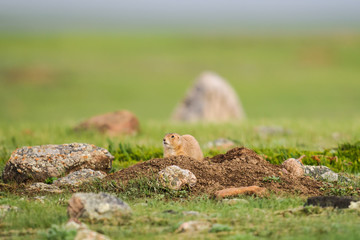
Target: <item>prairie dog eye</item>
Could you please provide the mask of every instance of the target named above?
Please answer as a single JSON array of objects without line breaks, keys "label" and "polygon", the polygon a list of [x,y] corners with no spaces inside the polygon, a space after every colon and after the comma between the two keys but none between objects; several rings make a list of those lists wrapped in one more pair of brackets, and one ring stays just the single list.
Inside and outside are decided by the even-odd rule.
[{"label": "prairie dog eye", "polygon": [[171,138],[174,138],[174,135],[172,135]]}]

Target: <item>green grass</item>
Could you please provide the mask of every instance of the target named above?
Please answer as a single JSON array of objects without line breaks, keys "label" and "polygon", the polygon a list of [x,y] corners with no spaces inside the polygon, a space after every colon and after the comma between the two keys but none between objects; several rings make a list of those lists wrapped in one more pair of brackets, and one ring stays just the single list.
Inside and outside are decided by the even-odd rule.
[{"label": "green grass", "polygon": [[[305,201],[300,197],[281,197],[271,196],[270,198],[262,199],[246,197],[248,204],[242,203],[230,205],[203,197],[188,200],[176,201],[164,201],[160,199],[143,199],[127,200],[133,211],[132,217],[130,221],[120,226],[102,225],[95,224],[89,225],[91,229],[101,232],[113,239],[164,239],[168,238],[179,239],[190,236],[196,239],[204,238],[213,239],[219,238],[230,239],[293,239],[336,239],[340,237],[346,239],[355,239],[360,233],[358,226],[359,222],[359,211],[309,208],[307,211],[300,211],[292,214],[287,210],[302,206]],[[46,239],[48,229],[59,229],[67,221],[65,204],[51,204],[58,201],[59,196],[48,196],[43,204],[34,201],[27,198],[23,200],[18,197],[11,197],[8,201],[0,200],[1,203],[11,203],[20,209],[16,212],[10,212],[1,219],[1,234],[5,235],[10,231],[14,232],[24,229],[36,229],[34,233],[23,236],[27,239]],[[205,221],[212,224],[213,228],[203,232],[191,234],[181,233],[173,233],[181,223],[191,220]],[[184,211],[198,211],[200,216],[192,216],[184,215]],[[66,195],[61,197],[70,198]],[[42,214],[47,212],[52,214]]]},{"label": "green grass", "polygon": [[[305,164],[320,164],[312,157],[316,155],[321,164],[328,166],[335,171],[351,173],[353,178],[359,174],[360,148],[360,93],[360,35],[345,34],[341,35],[290,37],[239,36],[121,35],[83,35],[65,34],[43,35],[14,35],[1,33],[0,45],[0,171],[16,147],[77,142],[91,143],[107,149],[115,156],[112,172],[135,163],[162,156],[162,137],[169,132],[194,135],[202,147],[206,157],[225,152],[206,148],[206,143],[219,138],[226,138],[235,142],[236,146],[244,146],[253,149],[271,163],[278,164],[290,157],[306,156],[303,160]],[[302,206],[305,200],[297,196],[273,196],[264,199],[248,198],[249,204],[227,205],[204,196],[190,199],[186,190],[178,193],[155,188],[144,180],[131,183],[128,189],[116,189],[111,184],[104,186],[97,182],[86,190],[101,191],[112,191],[129,203],[133,210],[132,221],[120,226],[90,224],[91,229],[99,231],[114,239],[183,239],[189,237],[205,239],[358,239],[359,233],[359,211],[311,209],[299,214],[291,214],[286,210]],[[199,73],[205,70],[215,71],[228,80],[240,96],[248,117],[246,121],[221,124],[181,124],[168,121],[171,113]],[[25,195],[15,195],[4,190],[0,192],[0,204],[8,204],[20,208],[0,217],[0,239],[54,239],[73,235],[64,230],[62,226],[67,221],[66,204],[69,194],[47,196],[43,204]],[[139,117],[141,128],[139,135],[111,137],[94,132],[76,132],[72,130],[79,122],[91,116],[120,109],[129,109]],[[211,230],[191,235],[173,233],[181,223],[190,220],[201,220],[210,222],[213,226]],[[328,183],[323,190],[332,195],[352,195],[360,185],[358,180],[351,185]],[[260,126],[279,126],[287,131],[268,135],[258,131]],[[184,216],[182,212],[191,210],[200,212],[201,216]],[[270,176],[264,181],[277,181]],[[171,209],[175,214],[163,213]]]},{"label": "green grass", "polygon": [[[357,121],[340,121],[336,122],[295,120],[289,121],[277,121],[273,120],[263,121],[256,120],[252,122],[221,124],[177,124],[166,122],[157,122],[151,121],[143,122],[140,133],[136,136],[110,137],[92,131],[80,133],[72,130],[71,125],[38,126],[34,125],[24,126],[20,125],[16,128],[0,128],[0,170],[17,147],[47,144],[59,144],[75,142],[81,142],[90,143],[108,149],[115,157],[114,170],[128,166],[137,162],[162,157],[162,137],[169,132],[177,132],[181,134],[192,134],[197,138],[204,151],[205,156],[209,157],[225,152],[206,148],[206,143],[219,138],[228,138],[235,142],[236,146],[243,146],[254,149],[257,153],[262,154],[270,163],[280,164],[285,160],[292,157],[299,158],[302,154],[307,156],[303,160],[305,164],[314,165],[319,164],[311,156],[318,156],[322,165],[326,165],[336,171],[359,172],[359,149],[360,129]],[[256,127],[262,125],[279,125],[292,131],[289,133],[280,133],[273,135],[265,135],[257,132]],[[337,156],[337,161],[333,158]]]},{"label": "green grass", "polygon": [[161,120],[168,119],[173,110],[193,81],[203,70],[215,71],[228,80],[241,97],[246,113],[250,119],[274,118],[279,119],[299,118],[304,119],[359,119],[360,115],[358,104],[360,100],[359,89],[360,35],[336,35],[312,37],[217,36],[143,35],[73,35],[69,34],[39,35],[16,35],[2,34],[0,42],[0,118],[7,124],[23,123],[28,121],[43,124],[68,121],[72,123],[94,115],[120,109],[128,109],[136,113],[141,120]]}]

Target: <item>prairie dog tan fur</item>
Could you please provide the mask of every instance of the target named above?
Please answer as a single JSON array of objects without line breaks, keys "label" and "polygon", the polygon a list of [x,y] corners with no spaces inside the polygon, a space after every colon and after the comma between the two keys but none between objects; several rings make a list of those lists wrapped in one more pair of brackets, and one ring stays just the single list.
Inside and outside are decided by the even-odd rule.
[{"label": "prairie dog tan fur", "polygon": [[202,151],[198,142],[193,136],[189,135],[180,135],[176,133],[170,133],[165,135],[163,139],[164,153],[164,158],[172,156],[181,156],[179,155],[188,156],[198,160],[203,160],[204,157]]}]

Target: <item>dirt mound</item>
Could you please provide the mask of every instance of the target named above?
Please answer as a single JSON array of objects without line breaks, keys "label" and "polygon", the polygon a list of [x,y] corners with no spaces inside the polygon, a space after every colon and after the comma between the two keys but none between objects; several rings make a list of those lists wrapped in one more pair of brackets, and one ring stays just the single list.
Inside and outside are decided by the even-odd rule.
[{"label": "dirt mound", "polygon": [[251,150],[246,148],[235,148],[225,153],[200,161],[184,156],[173,157],[161,159],[152,159],[121,170],[108,176],[106,180],[114,180],[126,183],[127,181],[141,177],[153,177],[161,170],[168,166],[176,165],[184,169],[187,169],[194,173],[198,180],[196,186],[192,188],[192,193],[197,194],[207,193],[212,194],[216,191],[231,187],[239,187],[255,185],[266,188],[277,193],[283,192],[300,194],[305,195],[321,195],[320,189],[322,183],[305,176],[301,177],[297,177],[287,173],[282,173],[282,167],[277,165],[273,165],[268,162]]}]

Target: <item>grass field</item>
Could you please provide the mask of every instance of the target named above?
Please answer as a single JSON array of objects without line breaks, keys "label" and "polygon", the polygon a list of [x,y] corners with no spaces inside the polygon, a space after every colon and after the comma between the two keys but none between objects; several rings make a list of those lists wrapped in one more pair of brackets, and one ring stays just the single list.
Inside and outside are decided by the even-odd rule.
[{"label": "grass field", "polygon": [[228,80],[239,94],[249,119],[315,119],[351,119],[360,117],[359,109],[360,69],[360,35],[305,37],[195,36],[191,37],[177,36],[125,36],[67,35],[46,36],[16,36],[2,35],[0,41],[0,115],[3,123],[36,122],[40,124],[68,121],[76,121],[93,115],[123,108],[131,110],[137,114],[141,120],[166,120],[195,78],[204,70],[213,70]]},{"label": "grass field", "polygon": [[[360,67],[360,35],[300,36],[233,36],[129,35],[107,35],[101,36],[93,34],[21,35],[1,34],[0,46],[0,170],[17,147],[45,144],[58,144],[74,142],[90,143],[109,149],[115,156],[114,171],[132,164],[140,160],[147,160],[162,153],[161,138],[168,132],[188,133],[194,135],[203,147],[209,141],[219,138],[229,138],[239,146],[245,146],[270,157],[269,161],[279,163],[289,157],[297,157],[305,153],[307,164],[314,164],[311,155],[337,155],[341,164],[331,165],[324,156],[321,163],[337,171],[344,171],[357,175],[360,164]],[[130,238],[135,239],[195,238],[216,239],[359,239],[359,212],[347,210],[323,210],[313,209],[299,215],[277,212],[304,205],[305,198],[297,196],[272,196],[266,199],[246,198],[248,204],[227,205],[204,197],[193,199],[184,197],[174,200],[156,194],[149,198],[123,193],[119,194],[135,210],[132,220],[122,227],[90,225],[92,229],[102,232],[114,239]],[[221,124],[182,124],[169,121],[170,115],[196,77],[204,70],[212,70],[227,79],[240,96],[247,116],[246,121]],[[47,196],[44,205],[26,196],[19,196],[2,190],[0,194],[0,204],[9,204],[20,208],[0,217],[0,238],[16,239],[60,239],[61,234],[68,234],[60,226],[67,221],[66,210],[66,201],[71,195]],[[71,129],[78,123],[90,116],[126,108],[139,116],[142,131],[136,136],[108,137],[94,132],[78,133]],[[216,229],[190,236],[173,233],[181,222],[195,219],[219,224]],[[272,135],[263,134],[257,130],[259,126],[280,126],[288,131]],[[192,210],[202,213],[201,217],[185,216],[180,213]],[[220,152],[202,147],[206,156],[212,156]],[[124,161],[120,144],[131,153]],[[57,238],[49,235],[48,228],[58,231]],[[336,147],[351,144],[348,152]],[[167,210],[174,210],[175,214],[163,213]]]}]

